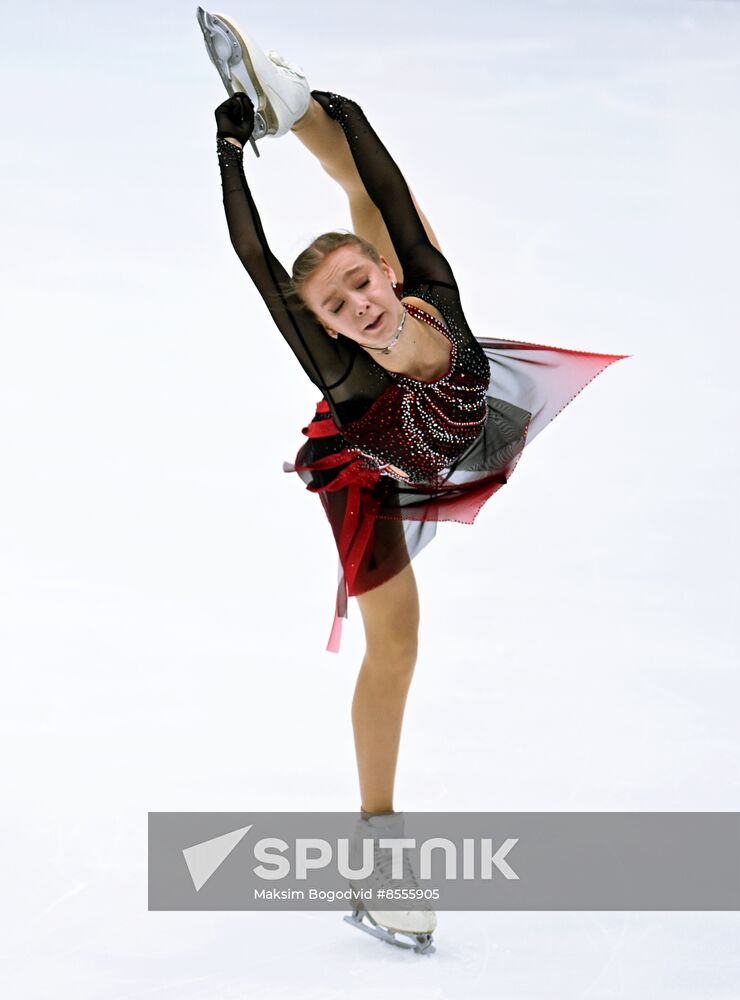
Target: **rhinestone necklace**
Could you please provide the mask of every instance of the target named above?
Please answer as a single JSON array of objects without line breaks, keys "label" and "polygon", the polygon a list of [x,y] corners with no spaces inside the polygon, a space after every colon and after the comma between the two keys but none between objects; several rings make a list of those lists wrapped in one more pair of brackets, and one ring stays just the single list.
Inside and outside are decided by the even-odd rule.
[{"label": "rhinestone necklace", "polygon": [[403,316],[396,332],[392,340],[387,346],[382,348],[372,347],[369,345],[364,345],[370,350],[375,350],[387,355],[399,340],[405,321],[406,317],[408,314],[405,306],[403,306]]}]

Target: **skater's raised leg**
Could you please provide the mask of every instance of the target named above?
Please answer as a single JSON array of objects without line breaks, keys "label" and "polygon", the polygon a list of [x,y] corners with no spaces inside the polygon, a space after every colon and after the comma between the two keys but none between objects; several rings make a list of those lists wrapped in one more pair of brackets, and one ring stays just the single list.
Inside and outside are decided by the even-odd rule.
[{"label": "skater's raised leg", "polygon": [[[379,210],[369,196],[360,178],[346,138],[341,128],[311,95],[310,86],[303,70],[274,51],[264,52],[253,37],[236,23],[230,15],[209,13],[198,6],[197,18],[205,40],[207,50],[229,94],[241,91],[248,95],[256,110],[255,129],[251,141],[253,149],[258,154],[256,141],[280,137],[290,131],[316,156],[324,169],[347,193],[354,232],[375,246],[391,265],[399,279],[403,281],[403,271]],[[411,191],[412,198],[430,240],[437,249],[441,249],[432,229]]]}]

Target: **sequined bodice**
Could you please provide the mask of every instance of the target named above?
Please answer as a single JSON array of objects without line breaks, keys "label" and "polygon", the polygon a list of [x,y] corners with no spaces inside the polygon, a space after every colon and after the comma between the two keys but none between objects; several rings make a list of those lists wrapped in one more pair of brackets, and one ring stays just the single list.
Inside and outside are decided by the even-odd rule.
[{"label": "sequined bodice", "polygon": [[[490,370],[486,357],[475,340],[457,335],[454,325],[442,324],[433,316],[411,303],[406,303],[407,312],[443,333],[451,342],[450,364],[447,372],[438,379],[427,381],[391,371],[392,384],[375,402],[363,417],[345,426],[342,431],[345,438],[356,446],[367,459],[381,467],[391,464],[408,473],[409,481],[432,481],[470,446],[480,434],[488,417],[486,394],[490,379]],[[385,473],[402,480],[391,471]]]}]

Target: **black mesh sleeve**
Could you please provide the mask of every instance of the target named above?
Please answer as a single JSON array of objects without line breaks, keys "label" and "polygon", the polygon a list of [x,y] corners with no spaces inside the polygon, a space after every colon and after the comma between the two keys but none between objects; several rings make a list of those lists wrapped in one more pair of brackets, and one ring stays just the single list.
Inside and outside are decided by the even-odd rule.
[{"label": "black mesh sleeve", "polygon": [[338,426],[360,417],[392,382],[386,371],[372,359],[365,350],[349,338],[340,335],[334,340],[311,314],[289,300],[287,293],[290,288],[290,276],[269,248],[258,212],[244,174],[242,149],[220,137],[217,142],[224,206],[231,242],[238,256],[264,300],[275,323],[311,380],[321,391]]},{"label": "black mesh sleeve", "polygon": [[370,124],[361,108],[355,101],[334,93],[313,90],[312,95],[331,118],[338,122],[344,132],[360,177],[369,196],[381,213],[404,273],[404,288],[427,282],[449,287],[457,293],[457,283],[446,257],[431,243],[415,206],[403,174]]}]

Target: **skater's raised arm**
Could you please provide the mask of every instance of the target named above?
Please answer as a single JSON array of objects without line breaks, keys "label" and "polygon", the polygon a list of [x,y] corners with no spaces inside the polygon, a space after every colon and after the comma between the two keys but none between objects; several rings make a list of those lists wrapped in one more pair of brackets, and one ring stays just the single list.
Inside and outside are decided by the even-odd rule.
[{"label": "skater's raised arm", "polygon": [[359,174],[369,196],[379,210],[390,236],[403,270],[405,288],[418,280],[431,281],[457,289],[455,277],[445,256],[430,241],[415,205],[403,174],[368,121],[362,109],[355,101],[334,93],[313,90],[312,95],[330,117],[337,121],[343,130]]},{"label": "skater's raised arm", "polygon": [[238,256],[264,300],[275,323],[311,380],[322,392],[338,425],[357,417],[391,384],[391,379],[358,344],[345,337],[330,338],[320,323],[291,296],[291,278],[272,252],[265,236],[260,217],[245,176],[243,166],[243,149],[228,140],[235,139],[243,145],[251,134],[254,122],[253,106],[247,95],[238,93],[216,109],[218,157],[221,175],[224,208],[231,241]]}]

